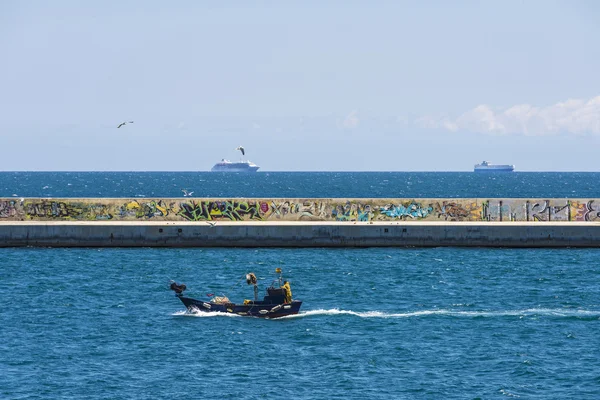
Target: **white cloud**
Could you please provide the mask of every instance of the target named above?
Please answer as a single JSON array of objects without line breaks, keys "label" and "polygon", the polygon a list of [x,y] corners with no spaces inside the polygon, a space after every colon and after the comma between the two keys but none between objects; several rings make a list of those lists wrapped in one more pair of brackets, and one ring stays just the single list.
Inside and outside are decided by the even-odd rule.
[{"label": "white cloud", "polygon": [[600,95],[588,100],[572,99],[545,107],[538,107],[527,104],[522,104],[502,109],[494,109],[487,105],[480,105],[464,113],[454,120],[443,117],[424,117],[414,122],[419,126],[430,128],[442,128],[452,131],[467,131],[501,135],[514,134],[537,136],[559,134],[564,133],[578,135],[595,134],[600,136]]},{"label": "white cloud", "polygon": [[480,105],[463,114],[454,122],[456,129],[464,129],[494,133],[504,133],[506,130],[505,124],[488,105]]}]

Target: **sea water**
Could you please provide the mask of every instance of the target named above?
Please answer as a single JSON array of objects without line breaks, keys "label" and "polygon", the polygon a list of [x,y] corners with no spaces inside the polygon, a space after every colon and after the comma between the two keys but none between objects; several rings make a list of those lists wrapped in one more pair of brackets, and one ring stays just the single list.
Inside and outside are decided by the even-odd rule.
[{"label": "sea water", "polygon": [[[338,398],[367,399],[563,398],[600,399],[600,249],[373,248],[361,249],[136,249],[6,248],[0,252],[0,398],[29,399],[179,398],[184,399]],[[252,177],[199,173],[0,173],[0,196],[52,197],[170,197],[181,196],[181,188],[211,197],[458,197],[507,197],[598,197],[592,181],[598,174],[540,174],[512,174],[494,177],[471,174],[399,173],[324,173],[256,174]],[[236,302],[253,296],[252,287],[245,285],[244,274],[254,271],[262,291],[275,280],[278,266],[291,283],[294,297],[304,301],[299,315],[274,320],[188,313],[168,287],[170,279],[187,284],[189,296],[209,300],[208,294],[225,295]],[[460,189],[457,179],[469,188]]]},{"label": "sea water", "polygon": [[310,198],[530,198],[598,198],[600,173],[590,172],[524,172],[502,173],[444,172],[268,172],[246,173],[184,172],[0,172],[0,197],[114,197],[119,198],[148,197],[183,197],[184,191],[193,192],[191,197]]}]

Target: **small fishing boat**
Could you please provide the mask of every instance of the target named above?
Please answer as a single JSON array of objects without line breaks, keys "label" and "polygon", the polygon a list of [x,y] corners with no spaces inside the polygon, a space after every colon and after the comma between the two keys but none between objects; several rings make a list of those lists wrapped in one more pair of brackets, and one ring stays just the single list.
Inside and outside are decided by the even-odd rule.
[{"label": "small fishing boat", "polygon": [[[302,304],[301,300],[293,300],[291,296],[291,290],[289,282],[282,280],[281,273],[281,269],[277,267],[276,271],[280,277],[272,283],[266,290],[266,294],[262,300],[258,300],[258,288],[256,275],[253,273],[246,274],[246,284],[254,286],[254,300],[244,300],[242,304],[237,304],[232,302],[225,296],[216,296],[210,295],[210,300],[208,301],[186,297],[183,293],[186,289],[186,285],[172,282],[170,288],[176,295],[190,312],[224,313],[264,318],[276,318],[296,314],[298,313]],[[278,282],[278,286],[274,285]]]}]

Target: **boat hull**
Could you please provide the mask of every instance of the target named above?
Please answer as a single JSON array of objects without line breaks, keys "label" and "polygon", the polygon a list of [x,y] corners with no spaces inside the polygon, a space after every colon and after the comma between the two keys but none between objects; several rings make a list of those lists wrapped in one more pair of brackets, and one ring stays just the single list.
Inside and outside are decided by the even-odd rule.
[{"label": "boat hull", "polygon": [[219,303],[213,303],[182,296],[177,296],[189,311],[193,312],[222,313],[234,314],[242,316],[248,316],[264,318],[275,318],[298,314],[303,301],[295,300],[288,304],[279,304],[259,302],[253,302],[249,304]]},{"label": "boat hull", "polygon": [[229,167],[221,167],[215,166],[210,170],[213,172],[256,172],[260,168],[258,167],[249,167],[245,168]]},{"label": "boat hull", "polygon": [[249,161],[232,162],[224,159],[224,160],[214,165],[211,170],[213,172],[256,172],[260,167],[253,163]]},{"label": "boat hull", "polygon": [[486,173],[493,172],[512,172],[514,171],[514,167],[501,167],[499,168],[476,168],[475,167],[474,172]]},{"label": "boat hull", "polygon": [[487,161],[482,161],[482,163],[474,165],[474,172],[514,172],[514,165],[504,164],[492,164]]}]

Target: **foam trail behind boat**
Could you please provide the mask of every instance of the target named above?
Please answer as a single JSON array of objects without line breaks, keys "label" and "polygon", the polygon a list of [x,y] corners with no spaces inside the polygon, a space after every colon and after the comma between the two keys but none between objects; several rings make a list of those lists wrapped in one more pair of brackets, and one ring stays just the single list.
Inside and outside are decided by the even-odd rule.
[{"label": "foam trail behind boat", "polygon": [[490,318],[497,317],[509,317],[513,316],[524,317],[538,316],[560,318],[600,319],[600,310],[583,310],[561,309],[533,309],[488,311],[483,310],[477,311],[466,311],[439,309],[433,310],[425,310],[402,313],[389,313],[377,311],[356,312],[351,310],[329,309],[322,309],[300,312],[299,314],[282,317],[286,319],[301,318],[324,315],[329,316],[350,315],[362,318],[405,318],[429,316],[435,315],[455,317],[475,317],[473,318],[486,317]]}]

